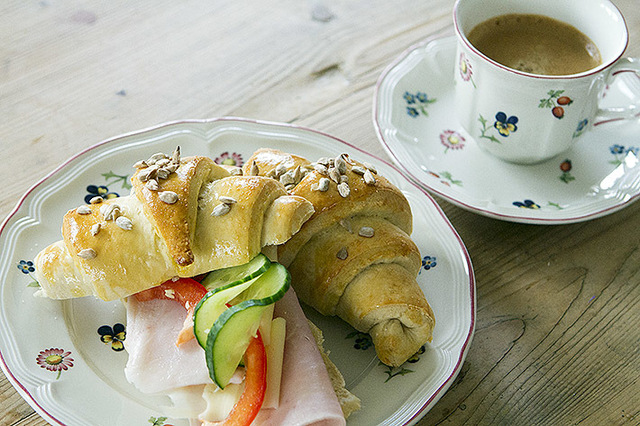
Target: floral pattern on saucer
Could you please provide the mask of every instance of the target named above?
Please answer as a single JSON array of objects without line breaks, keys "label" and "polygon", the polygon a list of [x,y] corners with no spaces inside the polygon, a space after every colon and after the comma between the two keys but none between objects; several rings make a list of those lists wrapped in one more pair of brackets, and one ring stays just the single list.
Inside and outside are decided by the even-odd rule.
[{"label": "floral pattern on saucer", "polygon": [[[463,130],[456,115],[457,106],[454,94],[454,85],[472,83],[473,65],[466,57],[456,52],[457,44],[454,35],[428,40],[411,47],[385,69],[376,86],[374,97],[374,124],[379,140],[397,166],[408,176],[434,194],[470,211],[497,219],[523,223],[542,224],[572,223],[591,219],[615,212],[640,198],[640,162],[637,141],[640,137],[633,123],[622,123],[590,122],[588,117],[582,118],[574,132],[574,145],[560,156],[540,164],[522,165],[505,162],[494,157],[480,147],[476,140]],[[514,111],[502,110],[483,113],[475,120],[482,138],[495,143],[507,144],[520,127],[529,124]],[[540,98],[539,108],[549,109],[550,120],[561,119],[571,112],[574,95],[550,88]],[[416,87],[437,101],[429,110],[429,120],[417,120],[407,115],[404,94],[413,92]],[[635,75],[619,75],[607,93],[607,102],[614,104],[628,102],[627,79],[636,79]],[[448,135],[443,135],[443,129],[455,131],[461,144],[449,144]]]}]

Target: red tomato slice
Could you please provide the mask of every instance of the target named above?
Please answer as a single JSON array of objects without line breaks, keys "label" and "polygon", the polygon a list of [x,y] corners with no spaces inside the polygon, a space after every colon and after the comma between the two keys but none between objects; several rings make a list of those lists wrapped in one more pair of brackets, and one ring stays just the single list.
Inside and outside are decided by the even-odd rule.
[{"label": "red tomato slice", "polygon": [[267,365],[265,348],[259,331],[256,336],[251,341],[245,354],[245,389],[239,400],[234,407],[227,418],[221,424],[224,426],[248,426],[255,418],[263,405],[266,389],[266,369]]},{"label": "red tomato slice", "polygon": [[190,278],[181,278],[175,281],[169,280],[158,286],[145,290],[134,295],[137,300],[141,302],[157,299],[173,300],[181,304],[187,310],[187,314],[184,325],[178,336],[176,344],[179,346],[195,337],[193,333],[193,314],[196,306],[201,299],[207,294],[207,290],[202,284],[195,280]]}]

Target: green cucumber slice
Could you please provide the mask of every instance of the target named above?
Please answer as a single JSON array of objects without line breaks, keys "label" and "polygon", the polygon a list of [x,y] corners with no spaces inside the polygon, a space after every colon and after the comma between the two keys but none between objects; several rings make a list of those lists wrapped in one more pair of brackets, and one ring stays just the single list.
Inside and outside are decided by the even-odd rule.
[{"label": "green cucumber slice", "polygon": [[288,270],[280,264],[272,263],[270,268],[256,279],[239,297],[244,300],[221,313],[209,331],[207,338],[205,352],[207,365],[211,379],[221,388],[225,387],[234,373],[248,347],[250,340],[255,334],[259,326],[261,317],[267,306],[282,298],[290,286],[291,279]]},{"label": "green cucumber slice", "polygon": [[210,272],[203,280],[202,283],[209,291],[229,284],[236,284],[240,282],[244,282],[254,278],[265,272],[269,267],[271,263],[269,259],[264,254],[260,253],[247,263],[240,265],[221,269]]},{"label": "green cucumber slice", "polygon": [[202,348],[206,349],[206,343],[209,330],[214,323],[223,312],[228,309],[227,304],[241,293],[251,286],[258,277],[244,282],[237,281],[210,291],[204,296],[196,306],[193,316],[193,323],[194,335]]}]

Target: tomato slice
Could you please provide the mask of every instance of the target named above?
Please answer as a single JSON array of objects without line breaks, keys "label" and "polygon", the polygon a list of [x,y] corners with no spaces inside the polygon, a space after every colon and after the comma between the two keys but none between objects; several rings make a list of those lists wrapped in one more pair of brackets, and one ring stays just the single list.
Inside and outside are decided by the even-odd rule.
[{"label": "tomato slice", "polygon": [[255,418],[263,405],[266,389],[266,371],[267,365],[265,348],[259,331],[256,336],[251,340],[249,345],[245,354],[245,388],[243,393],[229,415],[221,424],[224,426],[248,426]]},{"label": "tomato slice", "polygon": [[175,281],[169,280],[158,286],[145,290],[134,295],[137,300],[141,302],[157,299],[173,300],[179,303],[186,309],[187,313],[183,327],[178,336],[176,344],[179,346],[194,338],[193,329],[193,313],[197,304],[207,293],[207,289],[202,284],[195,280],[190,278],[181,278]]}]

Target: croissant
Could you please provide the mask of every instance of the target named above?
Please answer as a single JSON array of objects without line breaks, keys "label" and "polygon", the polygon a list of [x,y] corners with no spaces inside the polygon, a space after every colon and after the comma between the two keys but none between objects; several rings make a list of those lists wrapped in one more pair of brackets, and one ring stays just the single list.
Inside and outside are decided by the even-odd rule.
[{"label": "croissant", "polygon": [[171,157],[159,153],[137,164],[138,169],[131,178],[133,194],[115,199],[102,200],[70,210],[63,218],[63,240],[53,243],[38,254],[35,260],[37,277],[43,296],[60,299],[93,295],[104,300],[119,299],[155,286],[175,277],[191,277],[213,270],[245,263],[258,254],[264,246],[281,244],[291,237],[313,213],[313,205],[302,197],[288,194],[283,185],[272,179],[255,176],[231,175],[230,171],[206,157],[198,156],[181,158],[178,148]]},{"label": "croissant", "polygon": [[409,204],[401,191],[377,173],[372,166],[355,162],[345,154],[333,159],[321,159],[314,164],[301,157],[270,149],[261,149],[253,154],[244,167],[245,173],[270,177],[283,183],[291,195],[304,197],[314,205],[314,213],[294,236],[278,248],[278,260],[287,266],[292,276],[292,284],[301,300],[325,315],[337,315],[358,330],[371,335],[378,358],[387,365],[399,366],[431,340],[435,322],[433,312],[416,280],[421,264],[421,257],[418,248],[409,236],[412,230],[412,216]]}]

